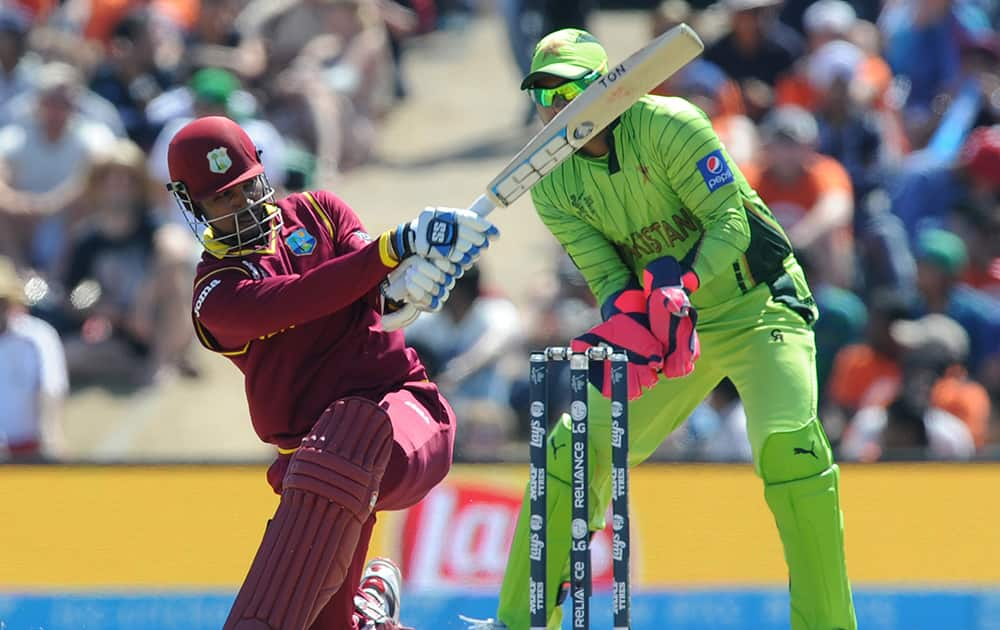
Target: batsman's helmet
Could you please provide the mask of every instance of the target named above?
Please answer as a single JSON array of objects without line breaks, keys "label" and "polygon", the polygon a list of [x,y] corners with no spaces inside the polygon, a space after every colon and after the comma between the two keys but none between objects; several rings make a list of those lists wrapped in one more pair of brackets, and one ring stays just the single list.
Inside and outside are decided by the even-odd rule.
[{"label": "batsman's helmet", "polygon": [[[209,116],[196,119],[179,130],[170,142],[167,156],[171,182],[167,185],[196,236],[208,250],[218,256],[238,256],[268,245],[273,230],[281,228],[282,218],[278,208],[267,203],[276,194],[268,180],[255,145],[246,132],[234,121],[222,116]],[[247,206],[221,217],[207,217],[200,203],[235,186],[249,188]],[[234,219],[235,232],[227,234],[218,233],[213,224],[230,218]]]}]

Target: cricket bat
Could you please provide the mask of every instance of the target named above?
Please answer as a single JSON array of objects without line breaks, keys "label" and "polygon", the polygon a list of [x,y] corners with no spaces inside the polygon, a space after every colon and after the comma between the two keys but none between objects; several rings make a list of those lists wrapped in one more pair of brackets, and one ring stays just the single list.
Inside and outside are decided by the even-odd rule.
[{"label": "cricket bat", "polygon": [[680,24],[657,37],[625,60],[614,66],[557,114],[489,183],[485,192],[468,208],[483,217],[499,206],[508,207],[544,176],[586,144],[637,101],[697,57],[705,47],[698,35],[687,24]]},{"label": "cricket bat", "polygon": [[[468,208],[483,217],[497,208],[511,205],[546,175],[586,144],[637,101],[697,57],[704,50],[704,44],[694,30],[682,23],[662,34],[618,64],[610,67],[609,71],[589,86],[576,98],[571,101],[522,148],[518,153],[488,184],[485,191]],[[406,304],[403,308],[382,317],[383,328],[388,331],[404,327],[416,319],[419,313],[414,305]],[[405,272],[405,261],[389,276]]]}]

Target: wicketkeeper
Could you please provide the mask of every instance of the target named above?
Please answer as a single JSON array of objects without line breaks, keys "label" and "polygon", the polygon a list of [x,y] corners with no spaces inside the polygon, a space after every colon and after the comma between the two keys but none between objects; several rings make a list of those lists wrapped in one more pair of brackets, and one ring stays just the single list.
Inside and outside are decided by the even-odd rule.
[{"label": "wicketkeeper", "polygon": [[[630,464],[642,463],[725,376],[735,384],[745,406],[754,464],[784,547],[791,597],[791,625],[794,630],[856,629],[856,622],[844,554],[842,513],[839,504],[839,472],[817,413],[817,382],[812,325],[819,315],[805,278],[781,226],[732,161],[704,113],[683,98],[642,97],[613,124],[531,189],[538,214],[578,266],[601,305],[604,322],[573,341],[575,350],[602,344],[629,351],[630,359]],[[588,32],[569,29],[552,33],[539,42],[521,88],[530,92],[545,123],[608,69],[606,52]],[[570,443],[570,418],[564,416],[548,438],[548,495],[547,604],[550,628],[561,627],[560,603],[569,574],[571,488],[570,457],[559,447]],[[609,380],[601,369],[591,373],[589,452],[591,467],[591,530],[602,530],[610,495],[610,437]],[[523,630],[529,627],[528,499],[524,500],[501,592],[497,619],[473,627]]]}]

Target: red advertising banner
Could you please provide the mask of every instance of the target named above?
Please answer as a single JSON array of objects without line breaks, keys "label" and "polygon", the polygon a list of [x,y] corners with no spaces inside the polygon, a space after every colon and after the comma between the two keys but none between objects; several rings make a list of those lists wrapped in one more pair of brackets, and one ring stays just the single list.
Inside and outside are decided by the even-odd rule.
[{"label": "red advertising banner", "polygon": [[[514,532],[522,495],[518,489],[492,486],[468,479],[457,479],[443,484],[434,490],[419,504],[406,512],[401,525],[400,553],[406,583],[416,588],[479,587],[495,589],[501,582]],[[595,535],[591,543],[593,579],[596,587],[610,586],[612,581],[610,517],[606,528]],[[569,538],[569,525],[567,521],[565,534]]]}]

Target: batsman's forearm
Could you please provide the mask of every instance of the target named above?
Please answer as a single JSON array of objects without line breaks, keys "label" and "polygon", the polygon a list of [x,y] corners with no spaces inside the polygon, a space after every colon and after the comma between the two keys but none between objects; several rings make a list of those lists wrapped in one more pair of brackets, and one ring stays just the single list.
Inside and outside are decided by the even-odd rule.
[{"label": "batsman's forearm", "polygon": [[336,312],[350,305],[372,290],[393,268],[384,257],[377,239],[361,249],[327,261],[303,274],[284,275],[255,280],[249,278],[235,282],[230,288],[207,293],[203,305],[197,314],[200,323],[212,331],[226,331],[227,336],[235,336],[245,341]]}]

